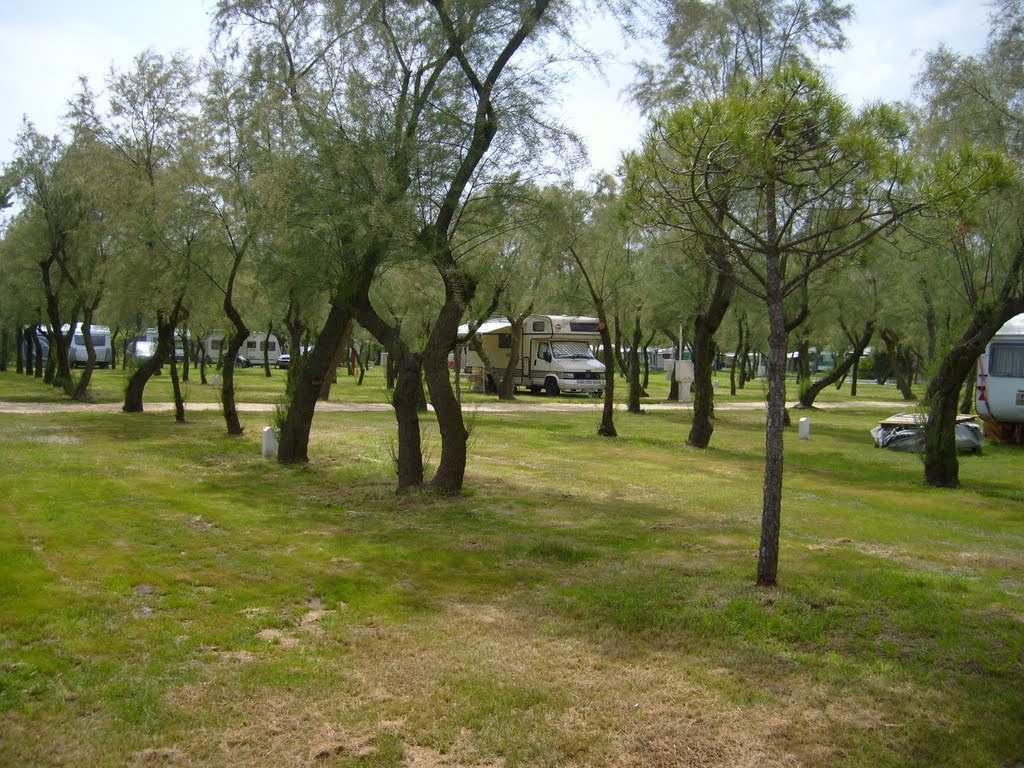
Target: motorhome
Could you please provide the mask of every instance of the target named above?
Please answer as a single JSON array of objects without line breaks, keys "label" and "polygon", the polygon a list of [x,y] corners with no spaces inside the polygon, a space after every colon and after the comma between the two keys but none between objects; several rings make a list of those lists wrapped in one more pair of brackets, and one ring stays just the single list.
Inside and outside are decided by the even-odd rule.
[{"label": "motorhome", "polygon": [[[251,365],[262,365],[264,361],[264,346],[267,346],[267,355],[270,365],[277,365],[281,349],[279,341],[274,333],[269,336],[269,344],[267,334],[262,332],[250,333],[237,354]],[[216,362],[221,359],[222,353],[227,347],[227,340],[222,332],[212,332],[203,341],[204,354],[209,362]]]},{"label": "motorhome", "polygon": [[[599,322],[598,318],[535,314],[527,317],[521,325],[519,344],[519,356],[514,368],[514,385],[528,388],[533,393],[545,392],[552,395],[564,392],[598,394],[603,391],[605,367],[594,355],[594,350],[600,342]],[[476,332],[476,339],[484,354],[480,355],[471,343],[463,347],[461,363],[464,372],[471,377],[478,377],[483,389],[494,390],[493,371],[503,371],[509,366],[513,344],[513,326],[505,317],[497,317],[484,322]],[[468,324],[460,328],[461,337],[469,333]],[[486,369],[484,357],[489,361],[492,373]]]},{"label": "motorhome", "polygon": [[[90,334],[95,353],[97,367],[105,369],[113,362],[113,354],[110,331],[109,327],[101,325],[90,325]],[[82,323],[77,323],[69,347],[69,362],[72,367],[80,366],[84,367],[87,363],[88,356],[82,329]],[[69,326],[64,326],[65,334]]]},{"label": "motorhome", "polygon": [[976,392],[976,408],[978,416],[990,424],[990,433],[997,437],[1003,436],[1016,442],[1024,437],[1024,428],[1015,425],[1024,425],[1024,313],[1009,320],[992,338],[978,364]]}]

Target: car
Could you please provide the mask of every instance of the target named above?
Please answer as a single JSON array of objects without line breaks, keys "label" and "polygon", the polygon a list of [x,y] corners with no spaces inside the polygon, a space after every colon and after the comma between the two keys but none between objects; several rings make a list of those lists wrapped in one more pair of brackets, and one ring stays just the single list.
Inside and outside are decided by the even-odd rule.
[{"label": "car", "polygon": [[277,363],[277,367],[280,369],[287,369],[290,364],[290,353],[283,353],[278,356]]}]

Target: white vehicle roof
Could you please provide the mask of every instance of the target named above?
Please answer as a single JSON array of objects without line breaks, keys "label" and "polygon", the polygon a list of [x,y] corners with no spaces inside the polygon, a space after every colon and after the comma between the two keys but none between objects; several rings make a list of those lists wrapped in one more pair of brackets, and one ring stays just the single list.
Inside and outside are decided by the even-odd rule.
[{"label": "white vehicle roof", "polygon": [[995,339],[1007,336],[1024,336],[1024,314],[1019,314],[1003,325],[995,335]]},{"label": "white vehicle roof", "polygon": [[[599,321],[597,317],[538,314],[527,316],[526,323],[535,318],[543,318],[550,319],[553,327],[561,326],[566,329],[571,321],[597,324]],[[511,322],[506,317],[495,317],[487,320],[478,327],[477,333],[483,335],[511,331]],[[459,325],[458,333],[463,336],[469,332],[469,324]]]}]

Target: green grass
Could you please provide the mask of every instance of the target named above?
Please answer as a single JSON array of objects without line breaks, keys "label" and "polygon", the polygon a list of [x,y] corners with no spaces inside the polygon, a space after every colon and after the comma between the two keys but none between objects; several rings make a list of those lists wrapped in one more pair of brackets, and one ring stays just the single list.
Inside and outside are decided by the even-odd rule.
[{"label": "green grass", "polygon": [[[759,528],[764,413],[720,410],[711,447],[699,452],[684,446],[690,416],[683,410],[616,416],[620,439],[598,438],[595,412],[476,412],[466,494],[456,499],[394,495],[390,453],[395,421],[388,413],[319,413],[314,426],[310,465],[291,469],[259,459],[259,425],[271,414],[247,414],[247,435],[230,439],[217,412],[192,412],[184,426],[165,413],[73,413],[0,416],[0,765],[266,765],[383,766],[422,765],[592,766],[621,765],[1008,766],[1024,761],[1024,502],[1021,448],[994,446],[962,462],[960,491],[928,489],[917,457],[874,449],[867,430],[890,411],[862,407],[813,413],[810,442],[788,433],[779,589],[753,588]],[[37,384],[0,373],[0,400],[26,399]],[[358,389],[343,378],[335,399],[382,396],[379,381]],[[251,370],[241,372],[255,399],[265,382]]]},{"label": "green grass", "polygon": [[[269,379],[261,366],[235,370],[236,397],[239,403],[275,404],[283,398],[287,371],[272,367]],[[349,377],[343,369],[339,369],[338,381],[332,389],[331,399],[340,402],[371,403],[388,403],[388,394],[384,387],[384,372],[378,365],[366,372],[363,385],[358,385],[356,377]],[[66,402],[68,398],[63,391],[44,384],[42,380],[9,372],[3,376],[3,399],[12,402]],[[127,373],[119,369],[98,370],[93,372],[90,393],[93,403],[123,402]],[[766,383],[762,378],[751,381],[735,395],[730,394],[728,370],[716,374],[716,398],[719,403],[758,403],[766,400]],[[202,384],[199,369],[193,369],[182,385],[184,399],[187,403],[218,403],[220,395],[219,385]],[[163,374],[152,378],[146,388],[145,399],[146,403],[167,403],[173,400],[169,369],[165,368]],[[900,401],[899,392],[892,386],[883,386],[862,381],[858,385],[858,399],[864,401]],[[665,402],[669,392],[669,383],[664,373],[651,371],[644,404]],[[556,401],[568,403],[601,402],[587,396],[568,394],[554,398],[544,395],[533,395],[521,389],[517,398],[524,403],[542,403]],[[842,390],[830,386],[817,397],[820,404],[851,402],[848,383]],[[464,403],[495,403],[496,396],[470,391],[467,387],[462,393]],[[628,384],[620,377],[615,385],[616,401],[624,403],[628,397]],[[791,380],[788,384],[788,400],[795,401],[798,396],[798,386]],[[206,370],[208,383],[218,371],[210,365]],[[905,410],[913,410],[914,404],[908,404]]]}]

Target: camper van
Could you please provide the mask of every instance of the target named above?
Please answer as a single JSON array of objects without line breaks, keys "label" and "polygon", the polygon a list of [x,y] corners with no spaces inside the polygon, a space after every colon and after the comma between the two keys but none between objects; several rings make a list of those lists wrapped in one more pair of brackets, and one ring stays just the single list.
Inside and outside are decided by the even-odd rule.
[{"label": "camper van", "polygon": [[[94,325],[90,326],[90,333],[95,352],[97,367],[106,369],[112,362],[113,356],[109,326]],[[84,336],[82,332],[82,323],[77,323],[69,347],[69,362],[72,367],[80,366],[84,367],[87,363],[88,356]],[[65,326],[63,331],[67,331],[68,326]]]},{"label": "camper van", "polygon": [[[598,318],[557,315],[530,315],[523,322],[519,347],[520,353],[514,372],[514,385],[527,387],[533,393],[545,392],[552,395],[562,392],[597,394],[603,391],[605,366],[595,357],[593,350],[600,341]],[[491,366],[501,371],[508,366],[513,343],[512,324],[504,317],[490,319],[481,325],[476,336]],[[464,372],[471,376],[479,376],[484,389],[494,389],[481,356],[468,343],[463,349],[461,362]],[[466,335],[470,329],[465,325],[460,328],[460,335]]]},{"label": "camper van", "polygon": [[1015,425],[1024,424],[1024,313],[1009,320],[993,337],[979,361],[976,391],[976,409],[980,418],[994,425]]}]

